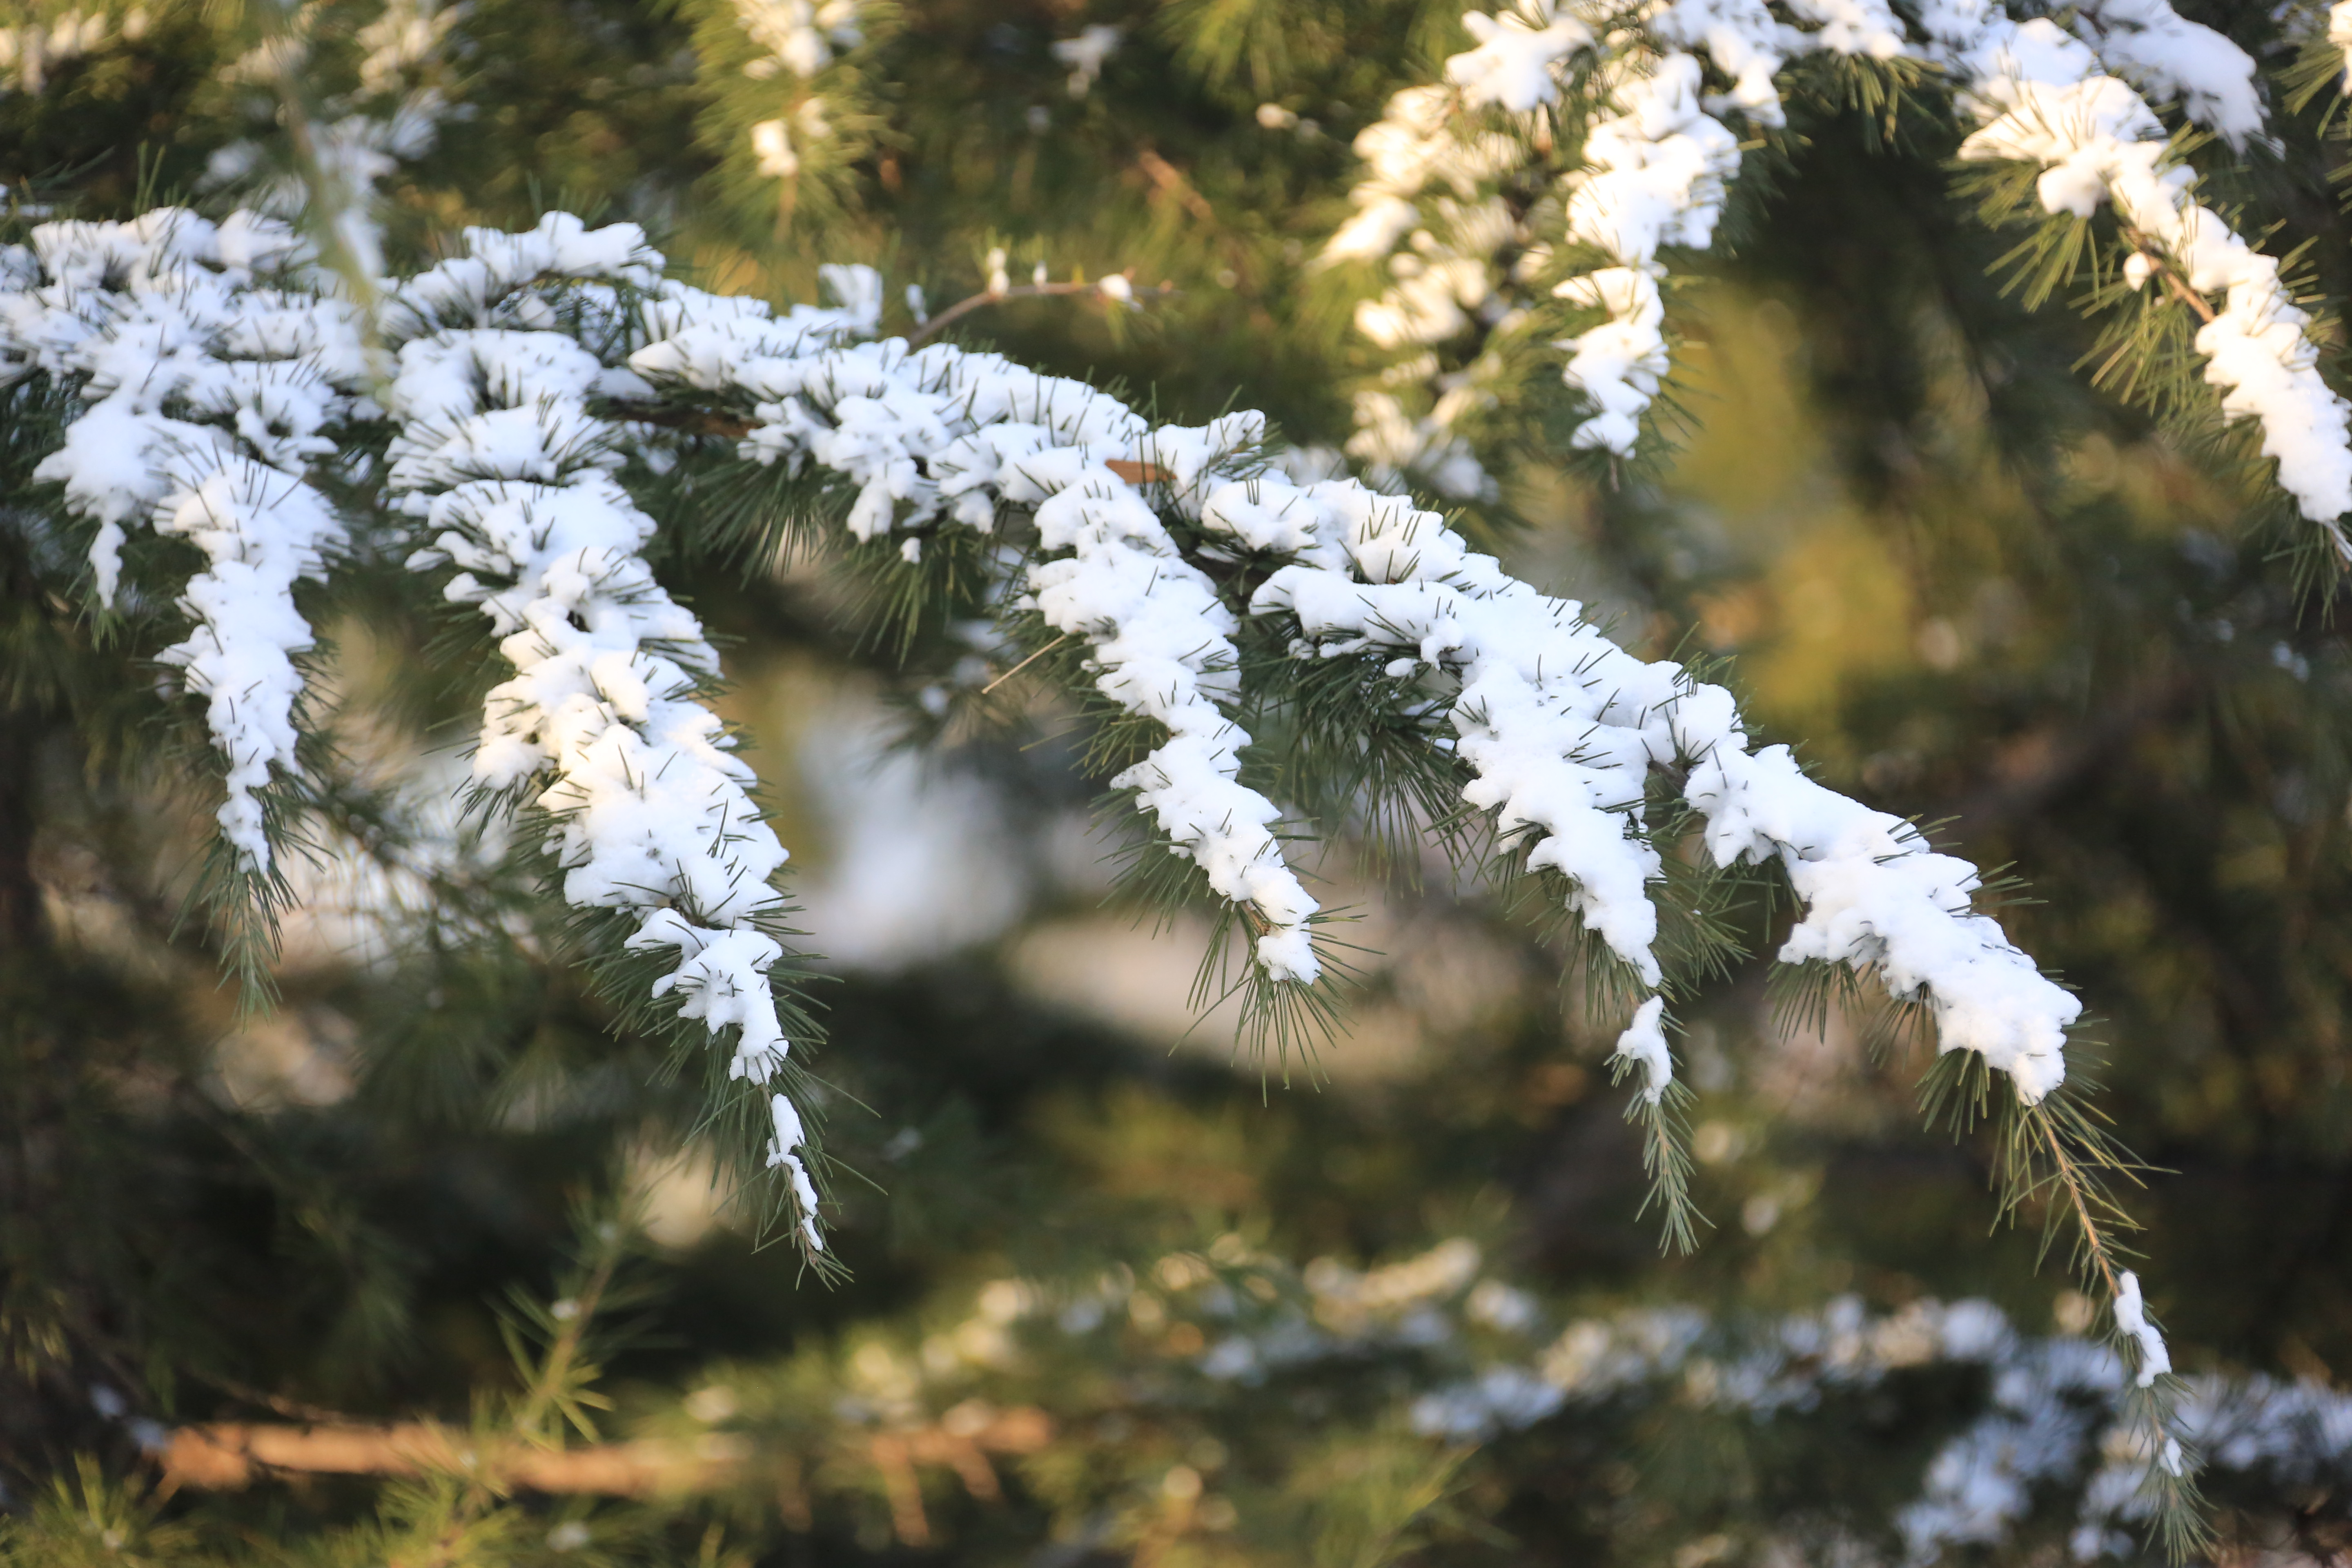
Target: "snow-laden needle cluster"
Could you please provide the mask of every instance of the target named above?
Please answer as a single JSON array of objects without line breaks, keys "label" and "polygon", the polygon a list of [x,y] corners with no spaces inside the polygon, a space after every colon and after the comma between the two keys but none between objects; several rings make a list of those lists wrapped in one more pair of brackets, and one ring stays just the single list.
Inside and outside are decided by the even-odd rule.
[{"label": "snow-laden needle cluster", "polygon": [[[716,1037],[734,1031],[730,1079],[766,1087],[789,1052],[768,973],[783,951],[756,922],[779,905],[772,881],[787,855],[746,793],[753,776],[696,689],[719,666],[698,621],[662,589],[640,553],[656,528],[611,474],[622,463],[623,433],[588,411],[588,397],[650,391],[635,375],[604,363],[562,325],[541,286],[557,288],[601,341],[616,343],[734,311],[740,305],[661,279],[662,259],[631,224],[588,231],[570,215],[551,214],[527,234],[467,229],[466,253],[403,284],[385,310],[386,331],[404,340],[383,402],[399,426],[388,449],[387,488],[431,542],[410,557],[412,569],[457,568],[446,595],[481,606],[515,675],[489,692],[473,777],[489,791],[527,791],[554,826],[550,841],[572,906],[643,912],[628,950],[676,953],[677,966],[653,986]],[[803,1157],[803,1122],[789,1096],[769,1092],[769,1164],[787,1173],[806,1246],[821,1250],[816,1194]],[[813,312],[812,333],[850,331],[871,320]]]},{"label": "snow-laden needle cluster", "polygon": [[218,225],[186,211],[163,207],[128,223],[58,222],[39,226],[28,245],[0,247],[0,386],[40,372],[77,392],[86,405],[35,478],[61,485],[68,509],[96,525],[88,557],[99,604],[116,605],[129,530],[186,539],[208,563],[173,589],[191,631],[160,656],[205,703],[212,737],[223,758],[226,798],[217,813],[223,837],[247,870],[265,873],[272,863],[261,794],[276,770],[295,768],[301,676],[294,658],[314,646],[311,629],[293,601],[298,580],[320,580],[347,541],[343,521],[311,480],[312,467],[333,457],[373,373],[353,310],[286,271],[299,243],[286,224],[242,213]]},{"label": "snow-laden needle cluster", "polygon": [[[2281,486],[2348,561],[2352,547],[2338,520],[2352,507],[2352,409],[2322,381],[2307,317],[2281,280],[2277,266],[2194,199],[2195,170],[2177,159],[2152,102],[2168,101],[2242,152],[2266,136],[2256,63],[2223,36],[2180,17],[2165,0],[2104,0],[2074,8],[2072,34],[2049,18],[2014,19],[1998,0],[1925,0],[1910,26],[1882,0],[1679,0],[1641,6],[1525,0],[1514,11],[1464,18],[1477,46],[1444,63],[1444,82],[1405,89],[1355,144],[1364,166],[1352,216],[1326,247],[1326,259],[1382,261],[1393,281],[1358,310],[1358,330],[1382,348],[1410,352],[1360,396],[1353,454],[1389,472],[1418,471],[1450,495],[1477,494],[1480,480],[1455,430],[1463,417],[1486,404],[1502,363],[1491,345],[1457,370],[1443,370],[1436,351],[1465,338],[1492,344],[1540,320],[1529,291],[1555,268],[1555,256],[1601,260],[1551,285],[1550,295],[1604,320],[1556,344],[1568,355],[1562,376],[1592,407],[1570,439],[1577,447],[1630,455],[1669,369],[1662,253],[1708,249],[1742,163],[1737,121],[1764,132],[1784,126],[1793,64],[1811,55],[1931,66],[1971,127],[1962,157],[2038,165],[2043,209],[2084,217],[2112,201],[2135,248],[2125,272],[2136,288],[2158,273],[2203,320],[2194,341],[2228,418],[2254,420]],[[2331,12],[2331,37],[2352,41],[2351,10]],[[1415,416],[1400,394],[1421,386],[1430,412]],[[1553,147],[1578,147],[1576,160],[1552,175]]]},{"label": "snow-laden needle cluster", "polygon": [[786,72],[802,79],[812,78],[833,62],[836,49],[854,48],[863,41],[856,0],[732,0],[735,17],[747,37],[765,53],[744,70],[757,80]]},{"label": "snow-laden needle cluster", "polygon": [[[1784,746],[1751,752],[1729,692],[1692,679],[1676,664],[1639,660],[1581,618],[1579,605],[1542,595],[1474,552],[1436,516],[1347,480],[1292,489],[1268,477],[1261,504],[1277,504],[1347,551],[1346,569],[1304,561],[1276,570],[1256,592],[1253,607],[1296,616],[1302,657],[1331,658],[1374,647],[1446,671],[1456,682],[1451,714],[1469,804],[1492,811],[1502,834],[1527,836],[1531,866],[1555,868],[1571,883],[1570,905],[1649,989],[1661,984],[1654,884],[1663,875],[1657,852],[1643,835],[1640,809],[1652,767],[1686,762],[1685,802],[1703,817],[1705,841],[1717,866],[1777,859],[1805,910],[1780,953],[1784,963],[1825,962],[1876,970],[1892,994],[1929,1002],[1943,1050],[1971,1049],[2012,1078],[2025,1102],[2038,1102],[2063,1079],[2063,1037],[2080,1007],[1969,904],[1979,878],[1967,862],[1933,852],[1914,828],[1807,780]],[[1633,1038],[1626,1053],[1654,1060],[1643,1039]]]},{"label": "snow-laden needle cluster", "polygon": [[[1927,54],[1969,84],[1969,100],[1983,123],[1961,146],[1964,159],[2022,161],[2042,166],[2037,191],[2045,210],[2087,217],[2107,199],[2144,247],[2126,261],[2126,276],[2140,288],[2160,268],[2198,300],[2219,291],[2225,302],[2195,335],[2208,382],[2222,389],[2224,412],[2260,423],[2263,453],[2277,462],[2278,482],[2348,561],[2352,546],[2338,521],[2352,505],[2352,406],[2328,388],[2317,369],[2317,351],[2272,258],[2259,253],[2192,197],[2194,170],[2168,161],[2165,128],[2137,91],[2104,69],[2108,62],[2177,92],[2223,136],[2241,143],[2261,133],[2259,102],[2249,81],[2241,94],[2227,89],[2252,72],[2252,62],[2222,38],[2184,47],[2179,35],[2187,28],[2158,0],[2100,6],[2095,13],[2113,26],[2087,26],[2098,51],[2042,18],[2016,24],[1982,0],[1941,0],[1922,17]],[[2171,26],[2149,26],[2161,14]]]}]

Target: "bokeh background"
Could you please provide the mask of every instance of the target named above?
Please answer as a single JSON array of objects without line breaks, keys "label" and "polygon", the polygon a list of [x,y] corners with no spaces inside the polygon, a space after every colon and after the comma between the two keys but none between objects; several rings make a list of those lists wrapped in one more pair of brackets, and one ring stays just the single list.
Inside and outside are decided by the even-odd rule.
[{"label": "bokeh background", "polygon": [[[729,697],[785,843],[821,1003],[847,1284],[818,1285],[730,1203],[688,1094],[606,1020],[524,913],[505,942],[451,941],[379,871],[331,858],[285,932],[275,1011],[241,1017],[203,930],[174,919],[205,804],[167,770],[130,771],[17,680],[1,747],[42,923],[9,958],[9,1047],[0,1467],[19,1500],[81,1451],[142,1474],[121,1402],[150,1421],[271,1418],[271,1407],[454,1419],[515,1375],[498,1328],[505,1291],[552,1289],[583,1196],[639,1205],[646,1300],[605,1371],[607,1435],[692,1444],[744,1471],[647,1505],[549,1503],[517,1552],[709,1562],[1794,1562],[1901,1548],[1892,1518],[1985,1391],[1965,1368],[1759,1426],[1675,1388],[1467,1445],[1436,1442],[1402,1415],[1448,1352],[1389,1342],[1287,1379],[1192,1376],[1206,1343],[1186,1292],[1251,1275],[1327,1304],[1370,1280],[1453,1311],[1467,1337],[1674,1303],[1714,1319],[1984,1297],[2030,1335],[2089,1330],[2098,1310],[2037,1247],[2040,1214],[1995,1226],[1984,1137],[1922,1125],[1919,1041],[1874,1052],[1868,1018],[1778,1016],[1758,959],[1685,1011],[1703,1246],[1664,1255],[1606,1053],[1622,1020],[1590,1015],[1559,944],[1437,852],[1378,876],[1339,845],[1316,868],[1364,971],[1343,1029],[1303,1060],[1255,1055],[1197,984],[1206,920],[1152,921],[1119,899],[1075,717],[1041,695],[1008,728],[930,734],[921,694],[956,656],[949,627],[907,672],[824,559],[664,569],[728,638]],[[1794,743],[1819,777],[2024,880],[2009,930],[2089,1001],[2104,1107],[2147,1161],[2143,1275],[2183,1368],[2342,1386],[2352,1372],[2352,1093],[2347,1093],[2347,661],[2338,622],[2252,528],[2246,484],[2087,382],[2089,331],[2062,300],[2029,313],[1994,268],[2011,240],[1972,223],[1938,125],[1818,113],[1738,199],[1723,246],[1681,270],[1673,449],[1610,473],[1559,461],[1555,365],[1533,363],[1485,450],[1496,487],[1460,524],[1648,657],[1723,655],[1758,733]],[[789,194],[745,173],[716,8],[613,0],[471,0],[449,46],[452,116],[384,181],[391,253],[415,257],[462,223],[526,224],[544,204],[645,224],[684,270],[716,287],[805,300],[819,261],[867,259],[943,303],[980,289],[989,251],[1180,289],[1129,315],[1087,299],[1009,303],[969,317],[961,340],[1125,390],[1178,421],[1262,406],[1297,444],[1338,447],[1375,353],[1348,329],[1363,282],[1313,265],[1346,205],[1350,138],[1460,37],[1444,5],[907,1],[872,26],[839,170]],[[233,71],[250,16],[163,5],[0,92],[0,176],[93,216],[204,190],[212,155],[269,124]],[[464,692],[399,606],[341,605],[332,666],[352,748],[430,806],[463,772]],[[284,1551],[379,1505],[361,1483],[320,1482],[216,1499],[212,1551]],[[2280,174],[2267,195],[2344,251],[2333,196]],[[1083,92],[1052,46],[1097,23],[1125,30]],[[2036,1562],[2066,1533],[2057,1501],[1989,1555]],[[2273,1511],[2340,1520],[2347,1479],[2321,1474]],[[2284,24],[2212,5],[2207,17],[2275,58]],[[895,1462],[876,1432],[945,1433]],[[1776,916],[1758,904],[1740,920],[1768,956]]]}]

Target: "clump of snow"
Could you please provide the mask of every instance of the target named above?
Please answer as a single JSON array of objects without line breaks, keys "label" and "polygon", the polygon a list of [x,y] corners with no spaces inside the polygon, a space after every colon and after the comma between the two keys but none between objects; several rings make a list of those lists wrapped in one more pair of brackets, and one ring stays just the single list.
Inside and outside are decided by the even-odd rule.
[{"label": "clump of snow", "polygon": [[1607,322],[1559,345],[1573,355],[1563,374],[1601,407],[1571,435],[1572,445],[1630,454],[1638,437],[1640,416],[1653,401],[1667,365],[1657,253],[1666,244],[1706,249],[1720,215],[1726,182],[1737,174],[1740,159],[1737,137],[1700,107],[1700,63],[1687,53],[1659,58],[1649,74],[1632,76],[1614,89],[1620,113],[1595,121],[1588,134],[1585,168],[1572,176],[1565,219],[1568,239],[1603,252],[1615,265],[1560,284],[1555,292],[1576,302],[1609,310]]},{"label": "clump of snow", "polygon": [[1109,23],[1090,25],[1071,37],[1056,40],[1051,47],[1055,58],[1071,70],[1066,86],[1069,96],[1075,99],[1087,97],[1111,55],[1115,53],[1123,38],[1124,29]]},{"label": "clump of snow", "polygon": [[814,77],[833,62],[836,50],[855,48],[864,41],[857,0],[734,0],[735,18],[746,36],[764,53],[745,68],[745,75],[762,80],[785,71],[801,79]]},{"label": "clump of snow", "polygon": [[[1786,121],[1775,79],[1789,54],[1803,47],[1803,36],[1780,22],[1761,0],[1673,0],[1650,18],[1650,34],[1674,50],[1704,49],[1720,72],[1733,79],[1729,92],[1709,97],[1706,107],[1712,113],[1739,112],[1761,126],[1780,127]],[[1690,59],[1692,87],[1696,87],[1696,58],[1668,52],[1664,60]]]},{"label": "clump of snow", "polygon": [[2178,100],[2188,117],[2212,129],[2241,152],[2263,136],[2266,117],[2262,99],[2259,70],[2252,58],[2221,33],[2180,17],[2167,0],[2097,0],[2076,10],[2075,27],[2109,71],[2126,78],[2157,100]]},{"label": "clump of snow", "polygon": [[1858,971],[1874,967],[1891,996],[1926,1000],[1937,1024],[1940,1050],[1971,1049],[2013,1078],[2021,1100],[2035,1104],[2063,1080],[2064,1031],[2080,1015],[2079,1000],[2041,974],[2032,960],[2008,942],[1995,920],[1970,912],[1970,897],[1981,879],[1969,862],[1934,852],[1913,826],[1837,795],[1805,778],[1785,746],[1757,752],[1718,744],[1698,750],[1687,795],[1709,818],[1705,837],[1718,864],[1779,858],[1806,910],[1779,953],[1782,962],[1842,962]]},{"label": "clump of snow", "polygon": [[1594,44],[1592,30],[1573,16],[1562,15],[1553,0],[1526,0],[1518,8],[1495,16],[1475,12],[1463,15],[1464,26],[1478,43],[1475,49],[1449,58],[1444,66],[1445,78],[1461,89],[1464,102],[1473,108],[1491,104],[1513,112],[1524,112],[1559,99],[1556,68],[1566,58]]},{"label": "clump of snow", "polygon": [[2135,1273],[2125,1269],[2119,1277],[2113,1308],[2118,1330],[2135,1342],[2139,1357],[2136,1377],[2137,1385],[2146,1389],[2172,1369],[2168,1352],[2161,1331],[2147,1319],[2140,1284]]},{"label": "clump of snow", "polygon": [[1884,0],[1787,0],[1790,12],[1816,28],[1814,47],[1843,57],[1885,61],[1902,58],[1909,44],[1901,21]]},{"label": "clump of snow", "polygon": [[1639,1093],[1645,1102],[1654,1106],[1659,1103],[1673,1080],[1673,1058],[1662,1027],[1664,997],[1653,996],[1640,1005],[1628,1027],[1620,1035],[1612,1056],[1637,1064],[1644,1076]]},{"label": "clump of snow", "polygon": [[274,773],[296,772],[297,711],[304,683],[294,658],[313,647],[312,632],[293,601],[297,581],[322,579],[347,531],[309,477],[310,465],[332,455],[373,370],[352,308],[299,287],[287,272],[306,255],[289,226],[244,213],[216,225],[183,209],[163,208],[126,223],[60,222],[37,226],[27,247],[0,251],[0,385],[37,372],[78,387],[88,405],[34,477],[61,485],[68,510],[98,524],[89,561],[100,604],[115,603],[129,528],[186,538],[208,563],[178,590],[178,609],[194,624],[185,638],[159,656],[206,705],[207,723],[224,763],[223,836],[249,870],[266,871],[272,862],[260,794]]}]

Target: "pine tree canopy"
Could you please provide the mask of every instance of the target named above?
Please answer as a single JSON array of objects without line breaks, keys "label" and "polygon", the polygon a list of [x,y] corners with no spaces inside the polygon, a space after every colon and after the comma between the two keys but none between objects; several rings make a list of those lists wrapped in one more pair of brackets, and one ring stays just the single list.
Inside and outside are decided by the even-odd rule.
[{"label": "pine tree canopy", "polygon": [[1493,14],[1409,0],[0,0],[0,1568],[107,1562],[1277,1563],[2335,1562],[2352,1551],[2352,768],[2337,592],[2352,566],[2347,163],[2352,6],[2102,0],[1524,0]]}]

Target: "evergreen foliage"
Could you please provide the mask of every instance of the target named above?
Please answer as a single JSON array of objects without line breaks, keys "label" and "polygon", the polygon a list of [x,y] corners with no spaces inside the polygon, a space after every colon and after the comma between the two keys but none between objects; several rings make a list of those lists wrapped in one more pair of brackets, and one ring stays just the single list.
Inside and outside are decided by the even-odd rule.
[{"label": "evergreen foliage", "polygon": [[[0,563],[1,1561],[640,1561],[1724,1562],[2340,1552],[2351,1488],[2344,1142],[2345,657],[2332,621],[2352,471],[2339,363],[2343,37],[2315,7],[2186,19],[2159,0],[1526,5],[1496,17],[1408,4],[1013,9],[844,0],[79,6],[28,0],[0,31]],[[807,813],[763,721],[819,668],[892,693],[908,740],[997,814],[929,826],[1043,847],[1087,803],[1112,841],[1116,906],[1202,952],[1191,1000],[1234,1035],[1234,1075],[1040,1002],[1027,936],[877,975],[770,878]],[[1384,1084],[1349,1064],[1400,1017],[1431,1044]],[[1027,902],[1078,924],[1080,873]]]}]

